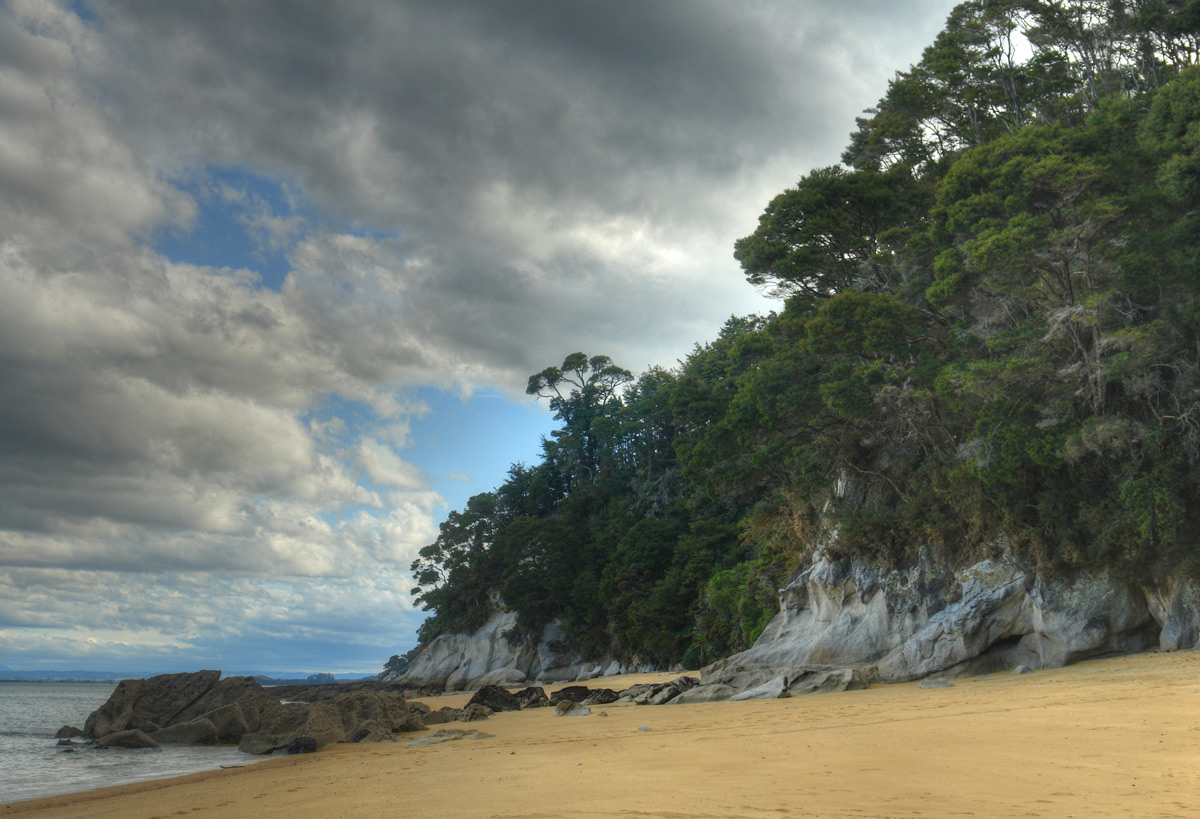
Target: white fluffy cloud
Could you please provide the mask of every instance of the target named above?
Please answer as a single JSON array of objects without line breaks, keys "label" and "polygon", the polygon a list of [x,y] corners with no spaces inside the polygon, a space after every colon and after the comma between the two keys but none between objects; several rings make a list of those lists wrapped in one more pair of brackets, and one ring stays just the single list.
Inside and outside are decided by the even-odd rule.
[{"label": "white fluffy cloud", "polygon": [[[412,421],[427,412],[412,389],[433,384],[466,393],[483,384],[518,393],[526,375],[576,349],[601,352],[632,368],[671,363],[731,315],[770,307],[743,282],[729,254],[769,198],[812,165],[834,163],[857,111],[881,95],[888,74],[916,57],[953,3],[946,0],[899,2],[577,2],[235,3],[14,0],[0,6],[0,567],[0,650],[8,663],[79,657],[109,664],[141,657],[154,668],[284,655],[309,668],[373,666],[408,646],[419,615],[409,610],[407,565],[436,534],[441,501],[420,464],[406,457]],[[162,237],[189,238],[208,210],[225,208],[261,257],[282,257],[287,276],[270,288],[252,262],[198,264],[162,251]],[[232,181],[221,169],[234,169],[282,190],[284,202]]]}]

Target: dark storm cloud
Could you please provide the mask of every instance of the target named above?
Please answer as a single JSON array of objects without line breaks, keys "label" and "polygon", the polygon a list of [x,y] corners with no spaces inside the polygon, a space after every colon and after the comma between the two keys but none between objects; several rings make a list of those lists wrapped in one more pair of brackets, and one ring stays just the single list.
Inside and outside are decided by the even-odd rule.
[{"label": "dark storm cloud", "polygon": [[[91,2],[87,21],[57,0],[14,0],[0,5],[0,561],[1,651],[134,651],[180,656],[236,633],[332,641],[297,612],[320,611],[338,634],[379,627],[409,600],[404,570],[416,550],[435,537],[439,500],[419,468],[398,456],[418,406],[404,390],[419,385],[496,386],[519,394],[528,375],[576,349],[608,354],[632,369],[673,362],[731,315],[771,308],[745,282],[729,254],[769,199],[811,167],[836,162],[857,113],[880,97],[892,72],[914,60],[939,27],[952,2],[433,2]],[[287,275],[278,291],[261,287],[256,271],[196,266],[155,252],[161,236],[189,236],[206,206],[239,201],[240,224],[263,246],[287,259]],[[53,625],[104,596],[110,633],[52,633]],[[297,209],[280,211],[220,168],[274,184]],[[368,422],[339,417],[330,396],[371,408]],[[188,623],[212,621],[217,610],[229,619],[201,634]]]}]

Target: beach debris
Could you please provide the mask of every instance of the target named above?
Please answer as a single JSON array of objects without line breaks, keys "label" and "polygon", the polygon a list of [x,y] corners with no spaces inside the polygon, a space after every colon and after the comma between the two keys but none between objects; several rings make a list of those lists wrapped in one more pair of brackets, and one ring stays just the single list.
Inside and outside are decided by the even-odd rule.
[{"label": "beach debris", "polygon": [[591,714],[591,709],[578,703],[567,700],[563,700],[556,705],[555,712],[556,716],[586,716]]},{"label": "beach debris", "polygon": [[954,687],[954,684],[942,677],[936,677],[920,680],[918,683],[918,688],[926,690],[949,688]]},{"label": "beach debris", "polygon": [[647,725],[643,724],[638,726],[638,730],[644,732],[651,732],[652,728]]},{"label": "beach debris", "polygon": [[517,711],[521,709],[521,704],[517,697],[504,688],[498,685],[483,685],[470,699],[468,705],[478,704],[489,708],[493,712]]}]

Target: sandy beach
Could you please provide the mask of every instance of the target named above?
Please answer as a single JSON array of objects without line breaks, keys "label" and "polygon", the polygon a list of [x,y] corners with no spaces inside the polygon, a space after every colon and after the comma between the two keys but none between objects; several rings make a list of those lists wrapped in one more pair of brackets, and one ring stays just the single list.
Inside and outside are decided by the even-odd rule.
[{"label": "sandy beach", "polygon": [[[1017,676],[1007,673],[955,681],[953,688],[922,690],[915,684],[875,686],[868,690],[753,702],[654,706],[615,704],[594,708],[592,717],[556,717],[553,708],[498,714],[483,722],[437,726],[480,729],[494,737],[422,747],[394,743],[337,746],[317,754],[275,759],[251,766],[3,806],[0,815],[32,819],[210,817],[491,817],[509,819],[643,817],[928,817],[961,816],[1193,817],[1200,814],[1200,651],[1132,655]],[[634,675],[590,682],[591,687],[622,688],[639,681],[670,679],[673,675]],[[465,704],[467,694],[425,700],[435,707]]]}]

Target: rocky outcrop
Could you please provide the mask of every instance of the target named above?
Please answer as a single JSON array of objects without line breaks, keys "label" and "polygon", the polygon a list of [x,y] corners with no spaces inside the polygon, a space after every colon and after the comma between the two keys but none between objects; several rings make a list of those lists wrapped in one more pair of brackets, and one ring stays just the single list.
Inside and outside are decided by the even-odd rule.
[{"label": "rocky outcrop", "polygon": [[[1025,666],[1036,668],[1057,667],[1086,657],[1134,652],[1159,645],[1168,649],[1193,646],[1200,633],[1200,598],[1195,587],[1173,581],[1145,590],[1106,574],[1045,577],[1020,561],[1004,558],[984,560],[957,570],[930,551],[905,570],[884,570],[858,559],[833,560],[819,554],[781,593],[781,609],[752,648],[707,667],[701,676],[706,684],[726,684],[740,691],[781,683],[781,691],[799,693],[822,675],[851,669],[857,676],[846,685],[915,680],[936,674],[951,677]],[[829,690],[826,677],[813,690]]]},{"label": "rocky outcrop", "polygon": [[318,701],[281,704],[274,689],[268,691],[251,677],[230,677],[222,680],[218,670],[121,681],[107,702],[89,717],[83,734],[96,739],[101,747],[156,747],[167,744],[203,745],[234,744],[252,753],[266,753],[283,748],[298,737],[310,737],[319,747],[343,741],[391,741],[393,732],[424,729],[423,723],[398,692],[361,687],[347,690],[335,685],[303,687],[322,690]]},{"label": "rocky outcrop", "polygon": [[311,703],[295,702],[277,704],[263,712],[260,729],[243,735],[239,743],[239,751],[255,754],[265,754],[288,748],[289,744],[300,738],[310,738],[318,749],[340,742],[370,742],[393,741],[395,732],[423,730],[424,724],[399,694],[384,692],[357,692]]},{"label": "rocky outcrop", "polygon": [[161,675],[142,680],[122,680],[107,702],[89,716],[84,729],[86,735],[98,739],[107,735],[130,729],[151,733],[169,725],[177,715],[216,685],[220,677],[220,671],[201,671],[192,673]]},{"label": "rocky outcrop", "polygon": [[[570,641],[557,623],[549,624],[536,639],[522,640],[510,637],[516,633],[517,613],[504,609],[499,600],[493,600],[493,612],[485,624],[471,634],[442,634],[425,646],[396,681],[408,687],[444,686],[445,690],[464,690],[486,684],[514,686],[530,681],[552,682],[582,680],[634,670],[611,658],[590,662],[563,648]],[[636,670],[654,670],[647,667]]]},{"label": "rocky outcrop", "polygon": [[[251,678],[236,677],[220,680],[220,671],[200,671],[191,673],[161,675],[142,680],[125,680],[120,683],[105,704],[89,716],[84,729],[85,735],[98,739],[126,730],[139,730],[151,736],[169,728],[205,719],[216,729],[215,742],[236,743],[244,732],[257,726],[261,711],[276,702]],[[184,735],[177,731],[163,736],[177,737]]]},{"label": "rocky outcrop", "polygon": [[97,747],[104,748],[149,749],[157,749],[161,746],[144,732],[138,729],[127,729],[109,733],[97,741]]}]

